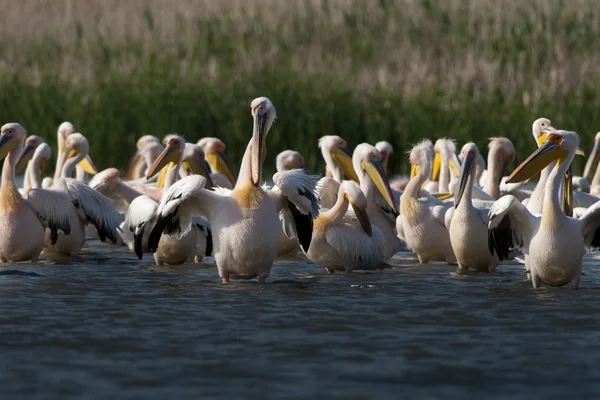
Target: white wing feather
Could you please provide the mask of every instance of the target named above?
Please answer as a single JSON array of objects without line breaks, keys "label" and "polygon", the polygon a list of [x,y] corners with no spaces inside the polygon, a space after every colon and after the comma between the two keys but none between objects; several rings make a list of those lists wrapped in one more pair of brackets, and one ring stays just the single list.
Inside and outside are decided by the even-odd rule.
[{"label": "white wing feather", "polygon": [[56,235],[56,230],[60,229],[66,234],[70,233],[69,212],[69,208],[73,207],[70,197],[64,193],[52,190],[44,189],[33,189],[28,192],[26,200],[29,205],[36,213],[45,227],[50,228]]},{"label": "white wing feather", "polygon": [[600,247],[600,232],[598,232],[599,236],[598,238],[595,238],[596,232],[600,227],[600,200],[599,202],[594,203],[580,219],[582,227],[582,232],[584,236],[584,240],[587,247]]},{"label": "white wing feather", "polygon": [[282,171],[273,175],[273,181],[280,193],[292,203],[293,203],[300,212],[304,215],[309,215],[314,219],[319,213],[318,204],[315,194],[315,188],[317,183],[318,177],[313,175],[306,174],[303,170],[295,169],[294,170]]},{"label": "white wing feather", "polygon": [[384,238],[382,232],[374,225],[372,225],[372,235],[370,239],[356,221],[352,221],[345,218],[342,222],[328,228],[325,235],[326,240],[338,253],[346,262],[350,262],[353,266],[358,267],[366,268],[370,267],[375,268],[380,264],[384,257]]},{"label": "white wing feather", "polygon": [[[496,243],[496,251],[503,251],[506,256],[511,248],[518,248],[522,250],[524,254],[528,254],[529,245],[531,240],[539,225],[540,217],[533,216],[526,207],[513,195],[507,195],[502,197],[493,204],[489,212],[489,219],[488,228],[490,236],[490,240]],[[500,250],[498,246],[504,247]]]}]

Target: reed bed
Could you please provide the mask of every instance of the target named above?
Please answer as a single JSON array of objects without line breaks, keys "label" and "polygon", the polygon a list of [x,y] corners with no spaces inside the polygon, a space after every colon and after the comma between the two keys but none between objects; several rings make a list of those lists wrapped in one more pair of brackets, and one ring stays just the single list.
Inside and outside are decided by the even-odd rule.
[{"label": "reed bed", "polygon": [[584,149],[591,146],[591,138],[600,127],[600,99],[595,91],[600,78],[600,9],[594,1],[541,0],[519,1],[472,0],[315,0],[293,1],[265,0],[126,0],[0,0],[0,108],[5,121],[19,121],[30,131],[52,140],[59,122],[70,119],[91,140],[93,157],[102,168],[113,164],[122,168],[138,135],[180,132],[190,141],[212,134],[227,141],[233,162],[237,162],[252,130],[248,104],[253,98],[264,94],[273,100],[280,116],[268,141],[271,154],[288,147],[301,151],[314,171],[323,168],[315,141],[324,134],[340,134],[352,145],[365,141],[389,140],[395,147],[394,170],[406,171],[405,151],[422,137],[451,137],[485,146],[486,137],[503,135],[513,139],[521,159],[533,149],[529,125],[539,115],[551,118],[555,126],[579,131]]}]

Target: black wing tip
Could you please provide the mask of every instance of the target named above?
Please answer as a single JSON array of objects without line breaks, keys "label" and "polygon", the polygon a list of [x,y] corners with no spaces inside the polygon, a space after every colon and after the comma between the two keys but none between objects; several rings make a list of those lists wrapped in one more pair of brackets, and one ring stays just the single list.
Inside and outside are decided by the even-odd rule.
[{"label": "black wing tip", "polygon": [[145,225],[141,225],[140,228],[139,232],[134,234],[134,249],[135,253],[140,260],[143,258],[142,241],[145,229]]},{"label": "black wing tip", "polygon": [[288,200],[288,206],[293,217],[296,226],[296,230],[298,235],[298,240],[304,252],[308,252],[312,240],[313,224],[314,224],[312,215],[303,215],[297,208],[293,203]]},{"label": "black wing tip", "polygon": [[208,256],[212,256],[213,250],[213,241],[212,232],[210,228],[207,229],[206,246],[205,255]]}]

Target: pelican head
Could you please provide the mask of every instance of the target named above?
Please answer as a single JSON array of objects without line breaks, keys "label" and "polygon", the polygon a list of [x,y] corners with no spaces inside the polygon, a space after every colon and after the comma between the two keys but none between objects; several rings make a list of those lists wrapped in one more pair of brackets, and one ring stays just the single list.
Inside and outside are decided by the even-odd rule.
[{"label": "pelican head", "polygon": [[88,186],[104,194],[110,188],[116,184],[120,183],[120,173],[118,169],[114,168],[107,168],[97,174],[89,181]]},{"label": "pelican head", "polygon": [[532,126],[532,130],[533,136],[537,143],[539,148],[541,146],[546,142],[547,132],[551,132],[556,130],[551,124],[550,120],[546,118],[538,118],[533,122]]},{"label": "pelican head", "polygon": [[498,137],[496,138],[490,138],[490,142],[488,143],[489,157],[488,163],[493,162],[496,164],[495,169],[498,173],[495,184],[499,186],[502,178],[506,173],[506,170],[509,164],[515,160],[515,149],[513,144],[509,139],[502,137]]},{"label": "pelican head", "polygon": [[[185,140],[179,136],[173,134],[165,136],[165,147],[161,154],[157,157],[149,168],[146,175],[146,179],[150,179],[165,167],[170,166],[172,169],[181,160],[185,146]],[[162,182],[164,182],[164,172],[157,183],[157,187],[162,187]],[[165,168],[165,174],[167,169]]]},{"label": "pelican head", "polygon": [[182,160],[182,169],[188,174],[195,174],[202,175],[207,181],[205,187],[210,188],[214,187],[210,174],[210,169],[205,158],[205,154],[201,147],[196,144],[189,143],[185,143],[185,147]]},{"label": "pelican head", "polygon": [[225,153],[226,145],[221,139],[214,137],[204,137],[197,142],[197,145],[203,149],[206,158],[211,168],[212,172],[223,174],[229,181],[233,185],[235,185],[235,177],[229,164]]},{"label": "pelican head", "polygon": [[17,174],[24,170],[28,163],[32,158],[38,146],[46,142],[42,137],[34,135],[29,135],[25,141],[25,145],[21,153],[20,157],[18,161],[15,169]]},{"label": "pelican head", "polygon": [[161,147],[160,140],[156,137],[152,135],[145,135],[137,140],[136,145],[136,152],[132,158],[129,165],[128,169],[125,175],[125,179],[129,180],[138,178],[140,176],[136,176],[136,172],[144,160],[143,149],[150,144],[155,144]]},{"label": "pelican head", "polygon": [[385,141],[380,141],[375,144],[375,146],[380,153],[382,157],[383,166],[386,173],[388,172],[388,162],[393,152],[393,148],[391,144],[389,142]]},{"label": "pelican head", "polygon": [[44,172],[51,157],[51,148],[46,142],[38,144],[40,145],[36,149],[32,158],[39,160],[39,176],[42,177],[44,176]]},{"label": "pelican head", "polygon": [[272,125],[276,118],[276,109],[270,100],[265,97],[261,97],[254,99],[251,103],[251,113],[254,119],[254,124],[252,142],[252,153],[251,162],[252,178],[254,185],[259,186],[262,180],[262,167],[266,153],[266,137]]},{"label": "pelican head", "polygon": [[387,177],[382,165],[382,158],[378,150],[373,146],[367,143],[363,143],[355,148],[352,160],[355,171],[363,177],[363,179],[370,179],[375,185],[382,196],[394,212],[398,213],[398,208],[394,201],[394,197]]},{"label": "pelican head", "polygon": [[57,134],[59,142],[59,147],[64,144],[67,138],[67,137],[76,132],[74,125],[70,122],[65,121],[59,125],[57,132]]},{"label": "pelican head", "polygon": [[291,150],[285,150],[277,155],[276,162],[276,168],[278,172],[284,171],[288,170],[299,169],[305,170],[305,160],[299,152]]},{"label": "pelican head", "polygon": [[18,148],[19,143],[23,143],[27,134],[26,130],[18,123],[7,123],[1,127],[0,134],[0,159],[4,158],[11,152]]},{"label": "pelican head", "polygon": [[[336,135],[328,135],[320,138],[318,144],[326,163],[335,163],[339,168],[343,175],[347,178],[358,182],[358,177],[354,169],[352,159],[352,154],[348,148],[345,140]],[[333,177],[337,180],[341,177]]]},{"label": "pelican head", "polygon": [[65,141],[65,152],[67,160],[76,157],[82,158],[79,164],[87,173],[95,175],[98,172],[93,162],[89,156],[89,143],[87,139],[80,133],[75,133],[68,135]]},{"label": "pelican head", "polygon": [[520,165],[512,173],[507,180],[507,183],[516,183],[521,182],[530,178],[538,173],[550,163],[557,160],[559,165],[565,161],[569,155],[577,152],[579,144],[579,136],[574,132],[559,130],[554,130],[550,132],[544,132],[546,135],[546,142],[533,153]]},{"label": "pelican head", "polygon": [[594,145],[587,162],[585,166],[583,177],[588,180],[591,180],[597,168],[600,157],[600,131],[595,136]]},{"label": "pelican head", "polygon": [[422,169],[428,178],[431,174],[432,163],[433,157],[433,146],[431,140],[425,139],[413,147],[409,154],[409,159],[411,166],[410,180],[418,175]]},{"label": "pelican head", "polygon": [[457,208],[464,194],[468,181],[469,177],[471,176],[474,169],[479,152],[477,146],[471,142],[464,145],[461,151],[461,155],[463,160],[462,170],[461,171],[458,188],[455,199],[455,208]]},{"label": "pelican head", "polygon": [[356,182],[348,180],[344,180],[340,186],[340,192],[343,192],[344,197],[351,205],[356,217],[362,228],[369,236],[372,236],[372,226],[368,215],[366,211],[368,204],[367,200],[359,185]]}]

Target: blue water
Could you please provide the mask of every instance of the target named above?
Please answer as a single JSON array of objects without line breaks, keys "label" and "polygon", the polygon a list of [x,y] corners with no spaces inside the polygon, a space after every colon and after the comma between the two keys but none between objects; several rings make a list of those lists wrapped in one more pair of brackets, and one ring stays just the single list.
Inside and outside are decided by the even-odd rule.
[{"label": "blue water", "polygon": [[12,264],[0,269],[0,393],[3,398],[245,398],[317,398],[321,399],[415,398],[591,398],[600,391],[600,259],[596,253],[586,256],[582,287],[576,292],[569,287],[532,289],[520,265],[501,265],[496,274],[478,273],[455,275],[452,268],[442,264],[418,266],[410,253],[399,253],[392,261],[393,268],[380,272],[329,275],[303,258],[276,262],[266,285],[260,286],[254,281],[222,285],[210,258],[206,266],[154,267],[149,254],[140,262],[124,248],[111,248],[92,242],[79,261]]}]

